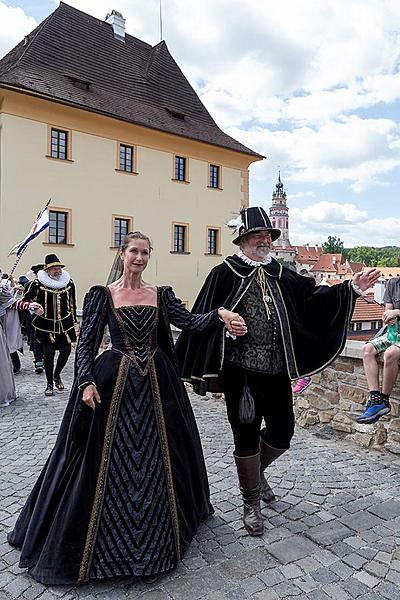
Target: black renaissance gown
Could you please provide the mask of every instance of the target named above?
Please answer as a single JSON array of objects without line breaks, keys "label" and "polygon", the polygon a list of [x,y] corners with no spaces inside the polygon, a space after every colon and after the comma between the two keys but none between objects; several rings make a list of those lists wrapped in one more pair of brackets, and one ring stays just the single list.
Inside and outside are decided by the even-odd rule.
[{"label": "black renaissance gown", "polygon": [[[183,306],[170,287],[158,288],[157,306],[131,306],[115,308],[108,287],[94,286],[85,298],[81,332],[77,352],[75,379],[56,443],[8,539],[9,543],[21,549],[20,567],[26,567],[35,579],[46,584],[74,583],[118,576],[146,576],[160,574],[175,567],[196,532],[198,525],[212,513],[206,472],[199,435],[186,391],[178,375],[170,324],[193,332],[222,327],[216,310],[204,315],[190,314]],[[94,412],[84,403],[79,386],[91,381],[96,383],[101,399]],[[96,357],[107,324],[113,346]]]}]

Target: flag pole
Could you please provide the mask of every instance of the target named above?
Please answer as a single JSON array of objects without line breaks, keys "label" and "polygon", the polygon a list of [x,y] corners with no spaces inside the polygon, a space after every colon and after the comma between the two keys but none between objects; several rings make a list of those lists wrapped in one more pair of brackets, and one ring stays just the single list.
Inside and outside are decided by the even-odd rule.
[{"label": "flag pole", "polygon": [[[28,243],[22,250],[20,254],[18,255],[12,268],[9,274],[9,276],[8,280],[10,280],[18,265],[25,251],[28,246]],[[51,197],[50,197],[47,202],[45,206],[38,214],[36,218],[36,220],[38,220],[46,209],[47,209],[51,201]]]},{"label": "flag pole", "polygon": [[17,256],[16,260],[9,274],[9,275],[8,279],[10,280],[14,273],[18,264],[24,253],[27,247],[26,245],[25,247],[22,251],[19,256]]}]

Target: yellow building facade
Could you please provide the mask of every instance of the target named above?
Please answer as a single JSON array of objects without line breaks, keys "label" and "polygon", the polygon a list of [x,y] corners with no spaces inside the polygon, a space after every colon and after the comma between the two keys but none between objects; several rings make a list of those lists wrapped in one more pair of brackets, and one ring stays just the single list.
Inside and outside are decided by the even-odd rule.
[{"label": "yellow building facade", "polygon": [[50,197],[51,228],[30,243],[18,266],[17,275],[26,273],[31,265],[42,262],[45,254],[56,253],[76,282],[79,308],[86,290],[93,284],[105,283],[117,251],[116,247],[125,230],[139,230],[149,235],[153,243],[154,251],[144,279],[159,285],[171,284],[177,293],[190,307],[207,274],[224,256],[232,252],[231,233],[224,224],[249,202],[248,170],[251,163],[262,158],[251,151],[247,153],[100,114],[35,93],[2,83],[0,79],[0,265],[6,273],[10,270],[15,257],[7,257],[10,248],[26,236],[38,212]]}]

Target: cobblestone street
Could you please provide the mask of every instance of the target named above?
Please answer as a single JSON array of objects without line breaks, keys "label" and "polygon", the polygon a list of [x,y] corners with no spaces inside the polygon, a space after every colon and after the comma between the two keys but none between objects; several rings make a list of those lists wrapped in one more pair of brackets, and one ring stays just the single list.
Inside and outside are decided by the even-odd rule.
[{"label": "cobblestone street", "polygon": [[[240,499],[233,465],[231,439],[221,400],[192,398],[205,453],[215,514],[200,530],[180,565],[173,573],[150,582],[130,579],[108,581],[92,585],[47,587],[37,583],[18,566],[19,552],[7,545],[6,534],[11,528],[54,442],[69,392],[58,393],[52,398],[44,398],[45,375],[34,375],[30,355],[23,358],[23,371],[16,377],[20,399],[0,411],[0,599],[53,600],[81,599],[206,600],[270,600],[291,598],[317,600],[361,598],[365,600],[400,599],[400,460],[393,456],[359,448],[337,438],[325,438],[298,428],[291,450],[271,467],[268,478],[277,495],[277,502],[263,508],[267,530],[262,538],[252,538],[245,534],[241,520]],[[65,382],[71,384],[72,360],[65,375]]]}]

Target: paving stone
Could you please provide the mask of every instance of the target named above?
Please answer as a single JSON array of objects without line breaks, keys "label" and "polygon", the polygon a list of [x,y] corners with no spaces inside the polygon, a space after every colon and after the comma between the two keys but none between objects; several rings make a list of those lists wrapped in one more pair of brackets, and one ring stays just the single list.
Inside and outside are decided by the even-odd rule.
[{"label": "paving stone", "polygon": [[257,592],[261,592],[260,591],[265,589],[265,583],[259,578],[255,576],[246,579],[241,582],[241,586],[248,595],[251,596]]},{"label": "paving stone", "polygon": [[373,514],[364,511],[354,514],[350,515],[341,519],[341,522],[348,527],[357,531],[363,531],[368,530],[382,523],[382,519],[379,518]]},{"label": "paving stone", "polygon": [[365,571],[360,571],[356,573],[353,576],[370,588],[374,588],[375,587],[379,584],[380,580],[374,576]]},{"label": "paving stone", "polygon": [[280,569],[284,577],[284,579],[294,579],[302,576],[303,572],[297,565],[293,564],[285,564],[287,565],[283,565]]},{"label": "paving stone", "polygon": [[389,582],[380,582],[376,587],[374,591],[381,595],[384,598],[388,600],[394,600],[400,597],[400,590],[398,586],[393,584]]},{"label": "paving stone", "polygon": [[[272,589],[268,589],[255,594],[251,597],[252,599],[253,600],[278,600],[279,598],[278,594]],[[218,598],[214,599],[217,600],[221,600]]]},{"label": "paving stone", "polygon": [[398,570],[390,569],[387,574],[386,576],[386,580],[398,586],[400,591],[400,573]]},{"label": "paving stone", "polygon": [[304,558],[314,553],[317,549],[314,543],[300,535],[295,537],[291,537],[279,542],[272,544],[268,547],[268,551],[282,563],[284,564]]},{"label": "paving stone", "polygon": [[341,584],[342,586],[352,597],[357,598],[367,593],[369,589],[366,585],[358,580],[354,577],[350,577],[349,579],[345,580]]},{"label": "paving stone", "polygon": [[322,584],[327,584],[334,583],[340,580],[339,576],[331,570],[327,568],[322,568],[317,570],[310,573],[311,577],[316,581]]},{"label": "paving stone", "polygon": [[349,565],[355,569],[359,569],[363,567],[363,566],[367,561],[367,559],[363,557],[358,554],[354,552],[343,558],[343,562],[344,562]]},{"label": "paving stone", "polygon": [[386,575],[389,569],[389,566],[385,564],[375,561],[370,561],[364,565],[363,569],[381,579],[385,578]]},{"label": "paving stone", "polygon": [[310,600],[329,600],[329,596],[322,590],[316,590],[309,592],[307,595],[307,599]]},{"label": "paving stone", "polygon": [[300,588],[292,583],[284,582],[283,583],[276,585],[274,589],[277,593],[279,598],[285,598],[294,597],[300,595],[302,592],[301,588]]},{"label": "paving stone", "polygon": [[345,591],[339,584],[329,584],[325,586],[324,585],[324,589],[329,598],[336,600],[348,600],[352,598],[352,596]]},{"label": "paving stone", "polygon": [[368,511],[381,518],[385,520],[389,520],[400,516],[400,501],[392,500],[388,500],[385,502],[383,502],[368,508]]},{"label": "paving stone", "polygon": [[264,583],[267,587],[271,587],[276,585],[284,581],[284,576],[279,568],[273,568],[259,574],[259,577]]},{"label": "paving stone", "polygon": [[328,546],[342,540],[350,535],[351,535],[351,530],[347,527],[338,521],[334,521],[321,524],[311,528],[305,535],[306,535],[319,545]]}]

